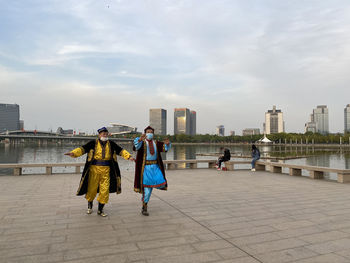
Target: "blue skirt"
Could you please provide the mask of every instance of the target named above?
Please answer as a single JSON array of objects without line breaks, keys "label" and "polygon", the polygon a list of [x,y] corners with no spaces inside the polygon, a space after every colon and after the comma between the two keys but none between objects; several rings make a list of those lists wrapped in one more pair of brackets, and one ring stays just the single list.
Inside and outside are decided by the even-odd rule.
[{"label": "blue skirt", "polygon": [[143,187],[154,188],[161,188],[165,186],[166,182],[164,178],[163,174],[160,169],[158,165],[159,164],[152,164],[150,165],[145,165],[143,175]]}]

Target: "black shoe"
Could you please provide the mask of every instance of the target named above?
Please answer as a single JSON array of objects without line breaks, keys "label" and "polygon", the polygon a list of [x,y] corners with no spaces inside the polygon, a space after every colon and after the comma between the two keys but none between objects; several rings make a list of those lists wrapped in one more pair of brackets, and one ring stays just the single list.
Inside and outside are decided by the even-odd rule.
[{"label": "black shoe", "polygon": [[98,208],[98,210],[97,214],[103,217],[109,216],[107,214],[103,212],[104,204],[99,203]]},{"label": "black shoe", "polygon": [[141,214],[142,212],[142,215],[147,216],[149,216],[149,213],[147,211],[147,203],[143,203]]},{"label": "black shoe", "polygon": [[88,202],[88,205],[87,214],[91,214],[93,211],[92,206],[93,208],[93,202]]}]

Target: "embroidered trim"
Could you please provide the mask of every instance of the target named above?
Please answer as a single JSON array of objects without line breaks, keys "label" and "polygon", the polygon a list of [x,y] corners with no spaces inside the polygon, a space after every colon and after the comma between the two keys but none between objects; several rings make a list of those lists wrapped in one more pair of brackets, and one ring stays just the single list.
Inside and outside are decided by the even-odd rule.
[{"label": "embroidered trim", "polygon": [[144,187],[151,188],[155,188],[159,187],[163,185],[166,185],[167,182],[164,182],[164,183],[156,185],[144,185]]},{"label": "embroidered trim", "polygon": [[158,160],[149,161],[151,160],[146,160],[145,165],[150,165],[159,163],[156,161]]}]

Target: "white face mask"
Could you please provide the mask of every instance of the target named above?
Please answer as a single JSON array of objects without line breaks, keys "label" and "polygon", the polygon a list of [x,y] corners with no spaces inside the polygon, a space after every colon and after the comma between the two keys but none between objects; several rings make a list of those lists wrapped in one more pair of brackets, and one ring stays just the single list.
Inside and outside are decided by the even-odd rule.
[{"label": "white face mask", "polygon": [[104,142],[107,141],[108,141],[108,137],[100,137],[100,140]]},{"label": "white face mask", "polygon": [[153,133],[148,133],[147,132],[146,137],[148,140],[152,140],[153,138]]}]

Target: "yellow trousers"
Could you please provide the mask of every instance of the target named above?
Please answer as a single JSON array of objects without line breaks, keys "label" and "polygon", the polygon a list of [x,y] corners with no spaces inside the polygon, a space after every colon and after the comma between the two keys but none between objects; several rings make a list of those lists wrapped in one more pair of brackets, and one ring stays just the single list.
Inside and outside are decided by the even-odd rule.
[{"label": "yellow trousers", "polygon": [[90,168],[88,183],[88,189],[87,193],[85,197],[89,202],[92,202],[95,198],[97,194],[97,190],[99,187],[99,194],[97,198],[97,201],[102,204],[106,204],[108,202],[109,198],[110,175],[110,167],[108,166],[103,166],[91,165]]}]

